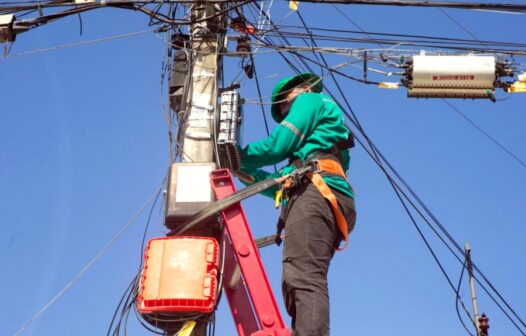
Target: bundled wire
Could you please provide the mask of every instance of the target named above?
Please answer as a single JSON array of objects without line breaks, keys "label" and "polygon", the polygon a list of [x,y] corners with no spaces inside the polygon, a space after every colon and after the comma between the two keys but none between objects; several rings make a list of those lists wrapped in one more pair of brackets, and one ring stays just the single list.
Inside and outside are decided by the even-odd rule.
[{"label": "bundled wire", "polygon": [[[83,5],[73,4],[64,1],[39,3],[32,5],[0,6],[0,14],[7,14],[31,11],[37,11],[41,12],[43,8],[63,7],[66,6],[71,8],[49,14],[39,16],[31,19],[17,20],[15,23],[18,28],[32,29],[47,23],[72,15],[76,15],[83,12],[104,8],[113,8],[137,11],[147,15],[150,19],[150,25],[162,24],[179,25],[190,25],[207,21],[214,18],[220,17],[232,10],[255,1],[256,0],[232,1],[216,1],[227,4],[224,9],[211,15],[200,18],[191,18],[175,19],[170,17],[169,14],[163,14],[161,11],[165,4],[174,3],[198,3],[194,1],[132,1],[108,0],[103,2],[88,3]],[[152,4],[156,5],[151,9],[145,5]]]},{"label": "bundled wire", "polygon": [[[461,264],[463,264],[463,252],[459,245],[418,196],[377,148],[373,141],[369,138],[360,124],[358,119],[348,101],[342,93],[342,97],[345,101],[346,109],[342,107],[335,96],[328,90],[326,90],[342,108],[346,117],[353,125],[356,130],[352,132],[357,140],[385,175],[403,206],[405,210],[426,246],[452,289],[455,293],[455,298],[459,301],[458,292],[450,278],[424,234],[413,215],[409,209],[410,206],[424,222]],[[507,317],[522,335],[526,335],[523,327],[526,327],[525,323],[482,272],[479,268],[474,265],[477,275],[475,277],[478,283],[497,306]],[[287,59],[281,52],[280,54],[296,73],[299,73],[298,68]],[[334,83],[339,89],[339,83],[334,78]],[[303,63],[311,72],[313,72],[307,64]],[[277,34],[279,37],[279,30],[276,28]],[[286,37],[280,37],[285,41]],[[265,43],[270,43],[267,39]],[[297,53],[290,52],[297,55]]]}]

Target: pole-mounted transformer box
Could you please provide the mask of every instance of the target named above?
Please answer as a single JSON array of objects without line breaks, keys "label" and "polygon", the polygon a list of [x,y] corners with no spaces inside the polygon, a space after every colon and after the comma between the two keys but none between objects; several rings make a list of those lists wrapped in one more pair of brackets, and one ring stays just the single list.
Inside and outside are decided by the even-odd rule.
[{"label": "pole-mounted transformer box", "polygon": [[169,170],[166,189],[165,208],[165,224],[169,229],[173,229],[183,222],[208,206],[211,202],[215,200],[210,184],[210,173],[216,169],[216,164],[211,162],[209,163],[197,163],[188,162],[184,163],[175,163],[171,165]]},{"label": "pole-mounted transformer box", "polygon": [[218,156],[221,167],[230,169],[232,171],[238,171],[241,167],[241,163],[240,154],[238,149],[241,144],[242,124],[242,100],[237,90],[229,90],[221,93],[221,106],[219,115],[217,141],[218,152]]},{"label": "pole-mounted transformer box", "polygon": [[403,81],[408,88],[408,97],[436,98],[434,97],[451,98],[492,98],[495,89],[497,62],[495,56],[477,56],[473,55],[453,56],[446,55],[440,56],[416,55],[411,58],[406,64],[407,68],[407,76]]}]

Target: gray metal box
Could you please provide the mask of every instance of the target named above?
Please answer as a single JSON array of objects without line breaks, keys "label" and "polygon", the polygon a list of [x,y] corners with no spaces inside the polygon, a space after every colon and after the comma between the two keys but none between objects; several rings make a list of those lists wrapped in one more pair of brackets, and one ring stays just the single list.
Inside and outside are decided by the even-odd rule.
[{"label": "gray metal box", "polygon": [[165,224],[168,228],[172,229],[206,207],[215,200],[210,184],[210,172],[216,169],[215,163],[176,163],[171,165],[169,172],[167,181],[165,209]]}]

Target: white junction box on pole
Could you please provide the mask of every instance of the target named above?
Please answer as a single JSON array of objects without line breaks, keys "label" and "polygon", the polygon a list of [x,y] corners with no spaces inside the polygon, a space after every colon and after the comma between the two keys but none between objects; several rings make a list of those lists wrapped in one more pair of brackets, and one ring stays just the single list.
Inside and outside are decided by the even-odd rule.
[{"label": "white junction box on pole", "polygon": [[495,89],[496,71],[497,62],[495,56],[476,56],[472,55],[458,56],[435,56],[419,55],[413,57],[408,63],[408,75],[407,79],[408,93],[408,97],[418,97],[429,98],[433,97],[484,98],[489,98]]},{"label": "white junction box on pole", "polygon": [[0,15],[0,42],[13,42],[15,39],[16,34],[15,36],[13,29],[13,25],[16,18],[14,14],[7,14],[3,15]]},{"label": "white junction box on pole", "polygon": [[227,168],[233,171],[237,171],[241,169],[241,163],[240,154],[238,149],[241,145],[242,123],[242,101],[237,90],[229,90],[221,93],[221,106],[219,120],[219,125],[217,143],[219,160],[222,168]]}]

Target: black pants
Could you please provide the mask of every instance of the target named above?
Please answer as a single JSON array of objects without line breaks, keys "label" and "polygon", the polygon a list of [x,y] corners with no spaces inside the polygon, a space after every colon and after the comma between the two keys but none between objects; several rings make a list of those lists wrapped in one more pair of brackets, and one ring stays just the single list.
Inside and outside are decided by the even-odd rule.
[{"label": "black pants", "polygon": [[[304,183],[294,193],[287,208],[283,257],[282,290],[287,311],[292,318],[292,336],[329,336],[329,300],[327,278],[329,265],[333,255],[335,246],[340,242],[341,238],[334,216],[328,203],[312,183]],[[341,209],[347,220],[349,232],[353,229],[356,215],[354,208],[354,200],[333,190],[338,200]]]}]

